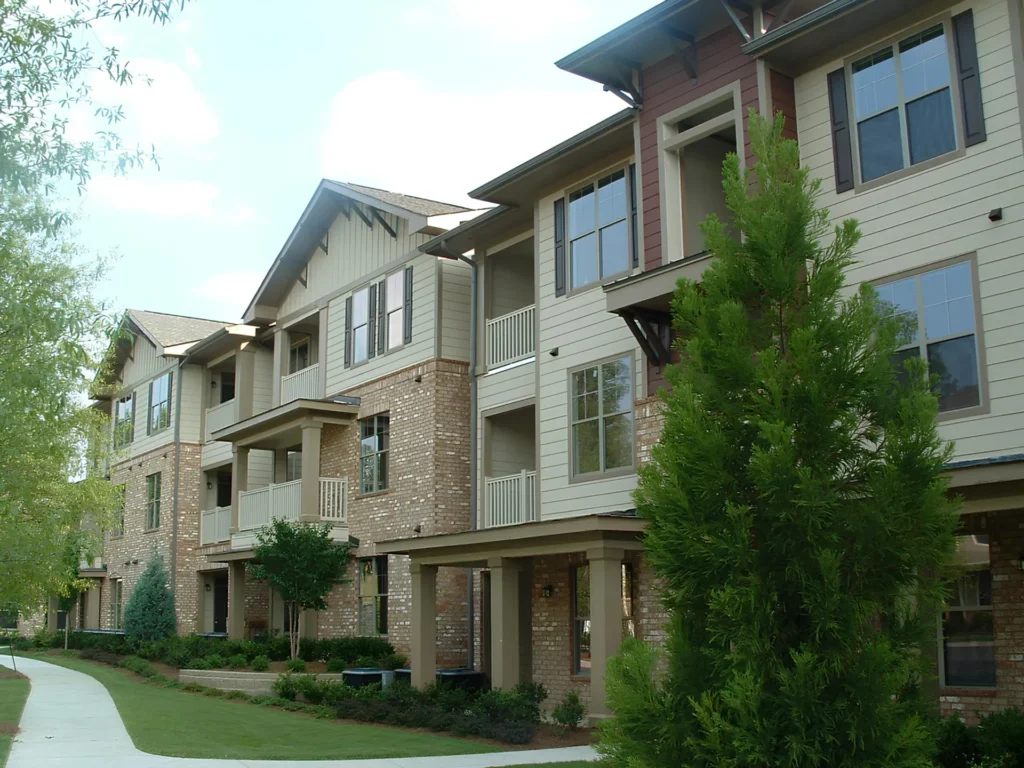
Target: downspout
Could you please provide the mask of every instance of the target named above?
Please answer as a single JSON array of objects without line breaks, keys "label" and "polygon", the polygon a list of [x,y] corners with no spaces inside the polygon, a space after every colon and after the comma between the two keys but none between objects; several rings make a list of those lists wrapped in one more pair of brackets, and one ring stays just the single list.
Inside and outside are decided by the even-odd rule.
[{"label": "downspout", "polygon": [[181,395],[183,387],[182,373],[185,359],[180,359],[177,368],[177,385],[175,389],[175,410],[174,443],[175,447],[172,520],[171,561],[170,585],[172,593],[176,593],[176,582],[178,558],[178,502],[180,482],[180,471],[181,437],[180,431],[181,419]]}]

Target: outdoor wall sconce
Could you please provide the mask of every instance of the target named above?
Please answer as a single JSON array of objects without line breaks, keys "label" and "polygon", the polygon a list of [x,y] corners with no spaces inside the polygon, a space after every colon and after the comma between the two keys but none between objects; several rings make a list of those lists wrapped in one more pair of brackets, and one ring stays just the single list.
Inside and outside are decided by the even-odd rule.
[{"label": "outdoor wall sconce", "polygon": [[550,585],[545,585],[542,589],[542,596],[545,598],[549,598],[553,596],[553,586],[549,584]]},{"label": "outdoor wall sconce", "polygon": [[418,524],[413,528],[413,532],[417,534],[421,534],[422,528],[420,524]]},{"label": "outdoor wall sconce", "polygon": [[557,357],[559,354],[559,348],[557,347],[550,350],[549,354],[553,357]]},{"label": "outdoor wall sconce", "polygon": [[414,382],[417,383],[422,383],[422,376],[420,375],[416,375],[418,376],[414,377]]},{"label": "outdoor wall sconce", "polygon": [[207,481],[206,486],[208,490],[212,490],[213,486],[212,482],[211,481]]},{"label": "outdoor wall sconce", "polygon": [[1003,216],[1002,207],[991,210],[988,215],[989,220],[993,222],[997,222],[1002,220]]},{"label": "outdoor wall sconce", "polygon": [[208,593],[212,591],[212,588],[210,584],[206,582],[205,587],[205,591],[208,592]]},{"label": "outdoor wall sconce", "polygon": [[211,389],[216,389],[217,387],[217,382],[215,379],[211,379]]}]

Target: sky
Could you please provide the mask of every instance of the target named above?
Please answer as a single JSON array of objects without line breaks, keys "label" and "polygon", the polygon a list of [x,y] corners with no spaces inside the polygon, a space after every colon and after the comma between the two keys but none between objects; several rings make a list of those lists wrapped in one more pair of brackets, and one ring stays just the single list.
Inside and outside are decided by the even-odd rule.
[{"label": "sky", "polygon": [[[94,84],[96,101],[123,106],[125,119],[114,129],[130,146],[155,147],[160,162],[117,178],[106,168],[97,168],[84,194],[69,193],[69,203],[78,216],[78,241],[92,253],[115,258],[101,293],[114,311],[132,307],[236,322],[323,177],[467,205],[466,192],[624,107],[621,101],[595,83],[559,70],[553,62],[656,4],[656,0],[380,0],[370,3],[353,0],[193,0],[164,27],[137,20],[103,23],[94,33],[99,44],[118,46],[136,81],[124,89],[99,81]],[[73,115],[69,134],[83,139],[99,127],[90,112]]]}]

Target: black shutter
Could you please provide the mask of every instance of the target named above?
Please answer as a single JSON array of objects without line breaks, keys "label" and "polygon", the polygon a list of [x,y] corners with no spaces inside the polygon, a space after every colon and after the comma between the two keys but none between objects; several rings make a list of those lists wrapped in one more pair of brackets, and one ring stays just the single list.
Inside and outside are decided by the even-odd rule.
[{"label": "black shutter", "polygon": [[368,288],[368,319],[367,323],[368,329],[367,358],[371,359],[375,356],[376,350],[376,329],[377,319],[376,286],[371,284]]},{"label": "black shutter", "polygon": [[404,278],[404,316],[403,343],[407,344],[411,343],[412,339],[413,317],[412,319],[413,301],[413,267],[410,266],[405,269]]},{"label": "black shutter", "polygon": [[840,69],[828,74],[828,85],[833,153],[836,187],[836,192],[841,193],[854,188],[854,179],[851,130],[848,105],[846,76],[845,69]]},{"label": "black shutter", "polygon": [[554,200],[554,220],[555,296],[563,296],[566,291],[566,264],[565,241],[565,202],[564,197]]},{"label": "black shutter", "polygon": [[345,315],[344,338],[344,367],[347,368],[351,366],[352,354],[351,336],[352,324],[352,296],[345,299]]},{"label": "black shutter", "polygon": [[639,255],[637,221],[638,223],[637,210],[636,164],[632,163],[629,167],[628,183],[629,187],[631,218],[631,235],[632,257],[632,266],[635,268],[639,266]]},{"label": "black shutter", "polygon": [[957,64],[957,75],[959,80],[965,133],[965,146],[971,146],[986,140],[987,136],[985,126],[974,24],[972,11],[968,10],[952,18]]},{"label": "black shutter", "polygon": [[378,354],[382,354],[386,351],[388,330],[387,322],[386,286],[387,282],[386,278],[378,284],[378,298],[377,296],[378,310],[377,347]]}]

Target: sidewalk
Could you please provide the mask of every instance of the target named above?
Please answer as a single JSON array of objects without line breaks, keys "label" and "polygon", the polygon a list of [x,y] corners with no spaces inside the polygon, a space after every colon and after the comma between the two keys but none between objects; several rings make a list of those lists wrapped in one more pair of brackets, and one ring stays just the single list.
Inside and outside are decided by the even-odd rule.
[{"label": "sidewalk", "polygon": [[31,679],[31,691],[20,723],[21,731],[14,742],[7,768],[497,768],[504,766],[598,759],[591,747],[581,747],[456,756],[337,761],[279,761],[172,758],[144,753],[135,748],[105,687],[91,676],[38,660],[18,657],[17,669]]}]

